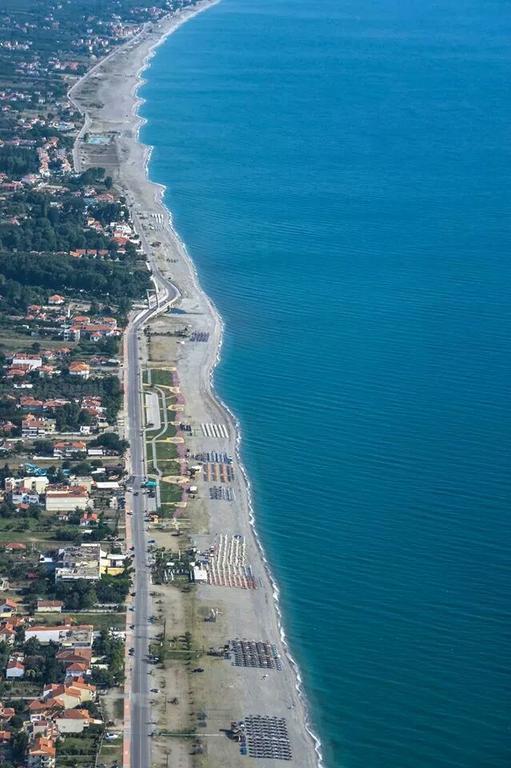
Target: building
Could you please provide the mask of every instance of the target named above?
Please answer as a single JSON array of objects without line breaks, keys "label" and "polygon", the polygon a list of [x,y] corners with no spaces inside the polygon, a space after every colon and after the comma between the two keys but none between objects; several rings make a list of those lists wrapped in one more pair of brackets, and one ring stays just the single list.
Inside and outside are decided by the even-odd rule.
[{"label": "building", "polygon": [[54,740],[41,736],[37,736],[29,746],[27,752],[27,768],[55,768],[56,764],[56,748]]},{"label": "building", "polygon": [[26,353],[15,353],[12,358],[11,365],[14,368],[22,368],[29,372],[41,367],[43,363],[41,356],[37,355],[33,355]]},{"label": "building", "polygon": [[93,625],[84,624],[82,625],[76,625],[72,626],[63,639],[61,643],[63,649],[71,650],[74,652],[82,650],[90,650],[92,646],[94,631]]},{"label": "building", "polygon": [[100,570],[102,575],[108,575],[115,576],[120,575],[124,572],[126,565],[126,554],[119,554],[101,551]]},{"label": "building", "polygon": [[80,486],[48,486],[45,499],[45,507],[48,512],[71,512],[77,509],[82,511],[93,506],[93,504],[86,489]]},{"label": "building", "polygon": [[83,476],[78,476],[70,478],[70,486],[80,486],[86,489],[90,494],[92,489],[93,483],[94,482],[92,476],[88,475],[81,475]]},{"label": "building", "polygon": [[31,491],[40,494],[44,493],[49,481],[46,476],[28,476],[21,478],[15,478],[13,477],[5,479],[5,489],[7,493],[12,493],[23,488],[26,491]]},{"label": "building", "polygon": [[34,416],[33,414],[28,414],[22,421],[22,437],[27,438],[32,438],[43,437],[55,433],[56,429],[56,423],[55,419]]},{"label": "building", "polygon": [[9,598],[5,598],[0,600],[0,616],[3,618],[9,618],[16,612],[17,606],[15,601]]},{"label": "building", "polygon": [[97,513],[85,510],[80,518],[79,525],[81,527],[88,527],[92,526],[97,525],[98,521],[98,517]]},{"label": "building", "polygon": [[56,716],[54,721],[57,727],[59,734],[81,734],[85,729],[91,725],[101,725],[103,721],[94,719],[86,709],[65,709]]},{"label": "building", "polygon": [[8,662],[6,668],[6,674],[5,672],[6,679],[20,679],[24,677],[25,671],[25,667],[23,663],[20,659],[16,658],[11,658]]},{"label": "building", "polygon": [[55,571],[55,580],[67,581],[80,579],[93,580],[98,580],[101,575],[101,549],[100,544],[96,544],[74,546],[59,550],[57,565]]},{"label": "building", "polygon": [[28,640],[34,638],[44,644],[52,642],[59,643],[64,638],[66,631],[71,627],[68,625],[52,626],[52,627],[44,625],[34,625],[25,629],[25,639]]},{"label": "building", "polygon": [[118,491],[120,487],[119,481],[95,481],[95,487],[97,491]]},{"label": "building", "polygon": [[0,628],[0,642],[4,642],[8,645],[13,645],[16,635],[15,628],[11,622],[6,621],[1,623]]},{"label": "building", "polygon": [[85,679],[90,674],[90,670],[92,657],[92,651],[91,647],[85,648],[75,647],[77,648],[64,648],[56,654],[56,660],[65,667],[66,675],[66,680],[70,678],[78,679],[81,678]]},{"label": "building", "polygon": [[25,640],[33,638],[44,644],[51,642],[59,644],[62,648],[66,648],[74,650],[79,649],[90,649],[92,644],[93,636],[93,625],[80,625],[63,624],[55,626],[39,625],[30,626],[25,629]]},{"label": "building", "polygon": [[75,361],[70,363],[69,368],[69,374],[73,376],[78,376],[85,380],[89,379],[90,373],[90,366],[86,363],[82,361]]},{"label": "building", "polygon": [[53,454],[54,458],[72,458],[77,453],[86,453],[86,442],[81,440],[76,440],[74,441],[61,441],[54,443],[53,450]]},{"label": "building", "polygon": [[12,707],[5,707],[3,703],[0,700],[0,723],[3,725],[8,722],[11,718],[15,716],[16,710]]},{"label": "building", "polygon": [[94,458],[95,457],[102,457],[104,454],[104,449],[101,447],[93,447],[87,449],[87,453],[88,457]]},{"label": "building", "polygon": [[51,295],[48,300],[48,304],[52,306],[59,306],[65,303],[65,299],[63,296],[57,294]]},{"label": "building", "polygon": [[31,491],[27,491],[24,489],[20,489],[12,494],[11,499],[13,504],[17,507],[24,505],[39,505],[39,498],[38,494]]},{"label": "building", "polygon": [[4,747],[8,747],[10,743],[12,735],[12,732],[7,730],[0,730],[0,748],[2,751]]},{"label": "building", "polygon": [[82,705],[87,702],[94,701],[96,697],[96,686],[85,683],[82,678],[59,684],[51,684],[44,686],[42,698],[44,703],[49,704],[54,702],[65,709],[72,708]]},{"label": "building", "polygon": [[62,601],[56,600],[38,600],[37,603],[36,611],[40,613],[61,613],[64,605]]}]

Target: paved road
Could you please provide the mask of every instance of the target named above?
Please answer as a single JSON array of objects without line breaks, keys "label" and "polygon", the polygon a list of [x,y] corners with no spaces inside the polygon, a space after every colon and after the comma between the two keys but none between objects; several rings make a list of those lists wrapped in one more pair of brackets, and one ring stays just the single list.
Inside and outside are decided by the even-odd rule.
[{"label": "paved road", "polygon": [[147,538],[144,518],[146,512],[147,498],[141,487],[145,477],[144,432],[141,389],[141,373],[139,355],[138,333],[147,321],[167,308],[179,295],[177,288],[153,267],[153,272],[159,287],[159,306],[145,311],[132,322],[127,331],[127,351],[128,377],[126,407],[127,424],[131,455],[131,469],[133,484],[131,505],[132,515],[131,523],[135,573],[133,587],[136,594],[133,603],[134,642],[133,667],[131,678],[131,691],[126,691],[131,698],[131,768],[151,768],[151,733],[153,729],[151,722],[150,690],[153,679],[149,673],[153,668],[147,661],[150,637],[149,618],[151,614],[150,595],[150,570],[147,566]]}]

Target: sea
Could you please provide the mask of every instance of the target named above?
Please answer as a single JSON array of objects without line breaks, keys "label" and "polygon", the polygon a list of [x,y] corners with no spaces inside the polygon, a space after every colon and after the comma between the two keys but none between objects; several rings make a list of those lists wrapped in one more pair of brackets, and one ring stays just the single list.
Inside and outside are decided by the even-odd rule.
[{"label": "sea", "polygon": [[241,422],[243,459],[252,483],[257,526],[280,591],[286,634],[302,675],[312,721],[327,768],[508,768],[511,764],[511,140],[511,5],[501,0],[225,0],[183,26],[158,49],[145,75],[142,140],[153,146],[150,178],[167,186],[165,201],[196,265],[203,285],[224,318],[225,338],[214,385]]}]

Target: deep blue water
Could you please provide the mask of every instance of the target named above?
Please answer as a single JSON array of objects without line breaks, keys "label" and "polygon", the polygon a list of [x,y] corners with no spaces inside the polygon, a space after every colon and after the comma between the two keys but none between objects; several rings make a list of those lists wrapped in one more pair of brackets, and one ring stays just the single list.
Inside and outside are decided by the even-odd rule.
[{"label": "deep blue water", "polygon": [[511,8],[499,0],[320,0],[226,0],[181,29],[155,55],[144,90],[145,141],[155,146],[150,176],[168,186],[167,203],[199,269],[201,280],[225,318],[226,334],[222,363],[215,376],[218,389],[240,418],[244,433],[243,454],[253,483],[258,526],[281,589],[287,632],[302,671],[328,768],[507,768],[511,763],[511,595],[509,561],[511,538],[511,325],[510,140]]}]

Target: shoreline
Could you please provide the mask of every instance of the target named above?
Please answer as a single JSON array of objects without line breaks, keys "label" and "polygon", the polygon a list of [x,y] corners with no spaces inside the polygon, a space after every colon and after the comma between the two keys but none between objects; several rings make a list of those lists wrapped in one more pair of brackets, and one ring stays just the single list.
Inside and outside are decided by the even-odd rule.
[{"label": "shoreline", "polygon": [[[221,360],[221,353],[225,328],[223,319],[214,302],[201,286],[198,270],[184,242],[174,227],[172,212],[165,203],[166,185],[151,180],[150,163],[154,147],[141,141],[141,131],[148,121],[138,112],[146,100],[138,94],[141,88],[149,81],[143,77],[159,47],[185,23],[201,13],[218,4],[222,0],[205,0],[194,8],[164,19],[156,26],[165,28],[143,53],[141,61],[135,62],[132,72],[125,76],[135,78],[130,88],[130,116],[135,122],[135,131],[131,139],[137,144],[142,156],[144,177],[154,192],[154,204],[165,211],[165,225],[176,252],[183,261],[190,276],[193,289],[201,298],[208,310],[213,330],[208,348],[208,363],[195,373],[205,375],[206,388],[202,394],[214,404],[216,410],[221,412],[234,437],[236,464],[240,471],[245,496],[248,515],[247,521],[263,571],[267,579],[272,604],[269,609],[274,611],[279,641],[289,665],[300,707],[299,717],[313,749],[317,768],[324,768],[321,741],[314,731],[310,715],[310,707],[304,688],[299,666],[292,654],[288,644],[280,602],[280,590],[273,574],[258,532],[251,485],[248,473],[241,456],[242,432],[238,418],[214,387],[214,373]],[[103,70],[108,62],[117,60],[124,49],[131,50],[134,59],[155,30],[144,28],[136,37],[113,51],[96,65],[69,89],[68,96],[84,115],[84,124],[75,142],[78,149],[81,136],[94,122],[92,111],[85,108],[71,95],[90,81],[96,72]],[[124,187],[131,213],[138,196],[126,183]],[[154,271],[155,257],[148,252],[147,256]],[[176,279],[176,289],[180,290],[180,280]],[[238,518],[244,514],[244,509],[239,509]],[[122,166],[119,172],[122,178]]]}]

